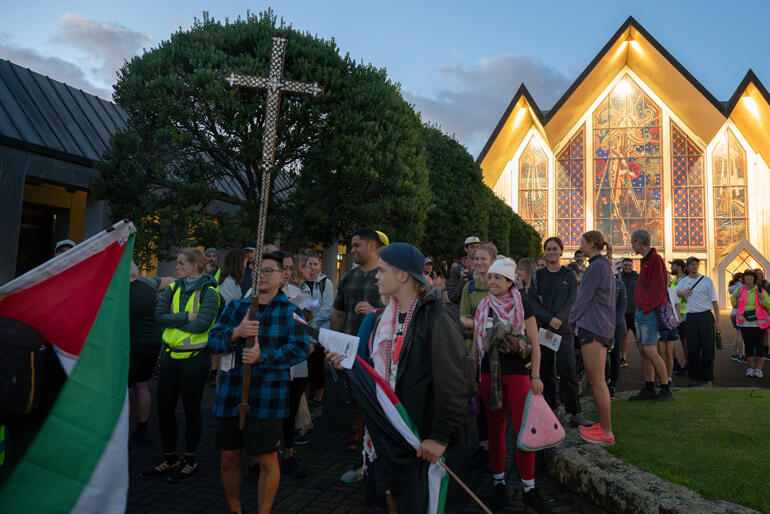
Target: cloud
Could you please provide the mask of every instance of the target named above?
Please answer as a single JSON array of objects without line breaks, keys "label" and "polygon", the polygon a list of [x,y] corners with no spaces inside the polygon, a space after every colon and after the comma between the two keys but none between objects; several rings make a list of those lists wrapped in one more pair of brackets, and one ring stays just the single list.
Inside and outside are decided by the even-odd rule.
[{"label": "cloud", "polygon": [[110,24],[93,21],[74,14],[66,13],[55,25],[56,31],[52,38],[53,42],[69,46],[85,53],[93,65],[91,71],[107,84],[112,85],[116,79],[116,72],[123,64],[125,60],[137,55],[142,48],[148,46],[154,40],[150,35],[141,33],[116,24]]},{"label": "cloud", "polygon": [[475,156],[479,153],[520,84],[524,83],[541,109],[549,109],[567,88],[570,82],[564,74],[530,56],[522,55],[506,55],[481,59],[470,67],[448,66],[439,69],[437,80],[446,85],[429,97],[405,92],[404,96],[408,102],[413,103],[425,122],[437,123],[445,133],[453,134]]},{"label": "cloud", "polygon": [[107,100],[111,100],[111,92],[107,89],[97,86],[89,80],[85,73],[79,66],[58,57],[45,56],[32,49],[15,46],[7,37],[0,36],[0,57],[23,67],[29,68],[33,71],[50,77],[55,80],[64,82],[71,86],[99,96]]}]

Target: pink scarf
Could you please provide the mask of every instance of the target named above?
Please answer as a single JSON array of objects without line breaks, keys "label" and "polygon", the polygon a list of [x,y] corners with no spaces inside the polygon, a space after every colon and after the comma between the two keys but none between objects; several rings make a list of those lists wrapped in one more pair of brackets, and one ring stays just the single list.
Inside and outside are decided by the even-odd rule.
[{"label": "pink scarf", "polygon": [[524,333],[524,315],[522,301],[520,294],[514,287],[508,293],[500,298],[490,293],[482,299],[477,308],[475,314],[474,334],[473,339],[476,345],[480,364],[484,355],[483,344],[484,338],[486,334],[486,320],[489,315],[490,308],[495,312],[500,320],[513,326]]}]

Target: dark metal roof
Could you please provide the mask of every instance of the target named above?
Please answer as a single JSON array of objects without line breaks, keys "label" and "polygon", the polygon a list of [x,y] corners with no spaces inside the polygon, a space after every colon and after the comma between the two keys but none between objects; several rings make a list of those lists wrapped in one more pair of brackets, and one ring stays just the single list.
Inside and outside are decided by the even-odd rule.
[{"label": "dark metal roof", "polygon": [[7,60],[0,59],[0,143],[90,166],[95,161],[100,160],[109,143],[110,136],[124,127],[129,116],[117,105],[17,65]]}]

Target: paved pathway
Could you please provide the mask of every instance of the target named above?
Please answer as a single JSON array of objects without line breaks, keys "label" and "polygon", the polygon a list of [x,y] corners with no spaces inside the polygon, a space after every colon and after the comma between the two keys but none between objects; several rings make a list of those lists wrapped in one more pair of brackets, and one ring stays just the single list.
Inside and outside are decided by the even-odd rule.
[{"label": "paved pathway", "polygon": [[[283,476],[273,511],[275,514],[294,513],[364,513],[364,485],[348,485],[339,481],[339,475],[361,462],[359,456],[344,449],[349,408],[344,402],[347,393],[338,385],[330,384],[324,403],[324,415],[315,422],[315,429],[309,434],[310,444],[296,448],[297,458],[308,472],[309,478],[297,480]],[[138,472],[154,464],[160,455],[160,441],[155,419],[151,420],[150,428],[151,442],[142,444],[130,443],[130,480],[128,512],[153,514],[190,512],[213,513],[228,513],[219,477],[219,463],[213,440],[215,420],[209,412],[214,391],[207,386],[204,402],[204,432],[198,457],[200,464],[199,472],[185,482],[176,484],[138,479]],[[603,513],[599,508],[561,489],[543,473],[544,464],[541,456],[538,460],[536,476],[538,487],[544,497],[553,499],[552,506],[555,513]],[[476,493],[486,499],[491,493],[491,475],[485,470],[470,470],[466,465],[463,452],[457,450],[448,455],[448,463]],[[449,492],[448,512],[482,512],[459,487],[453,484]],[[515,464],[509,451],[508,463],[510,491],[513,500],[505,512],[524,512]],[[256,486],[245,480],[244,487],[244,499],[247,512],[256,512],[257,506]],[[183,419],[181,409],[177,412],[179,421]]]}]

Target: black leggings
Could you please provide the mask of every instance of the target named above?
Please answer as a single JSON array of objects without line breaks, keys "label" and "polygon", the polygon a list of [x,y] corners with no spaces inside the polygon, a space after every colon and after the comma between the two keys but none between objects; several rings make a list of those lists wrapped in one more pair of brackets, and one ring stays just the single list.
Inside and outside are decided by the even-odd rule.
[{"label": "black leggings", "polygon": [[185,454],[195,454],[201,436],[202,426],[201,401],[206,379],[208,375],[211,361],[207,353],[201,352],[184,359],[172,359],[170,352],[164,350],[161,360],[158,378],[157,395],[157,410],[164,454],[176,453],[178,432],[175,411],[180,394],[185,415],[186,435],[185,444]]},{"label": "black leggings", "polygon": [[307,387],[308,382],[308,378],[305,377],[301,378],[295,378],[291,381],[290,392],[290,411],[288,416],[283,419],[283,445],[285,449],[293,448],[294,444],[293,440],[295,427],[296,416],[302,395]]},{"label": "black leggings", "polygon": [[320,346],[316,345],[315,351],[309,355],[307,360],[309,377],[309,383],[311,392],[321,389],[324,389],[325,385],[324,351]]},{"label": "black leggings", "polygon": [[765,353],[764,348],[764,337],[765,329],[757,327],[739,327],[745,343],[745,352],[747,357],[763,357]]}]

